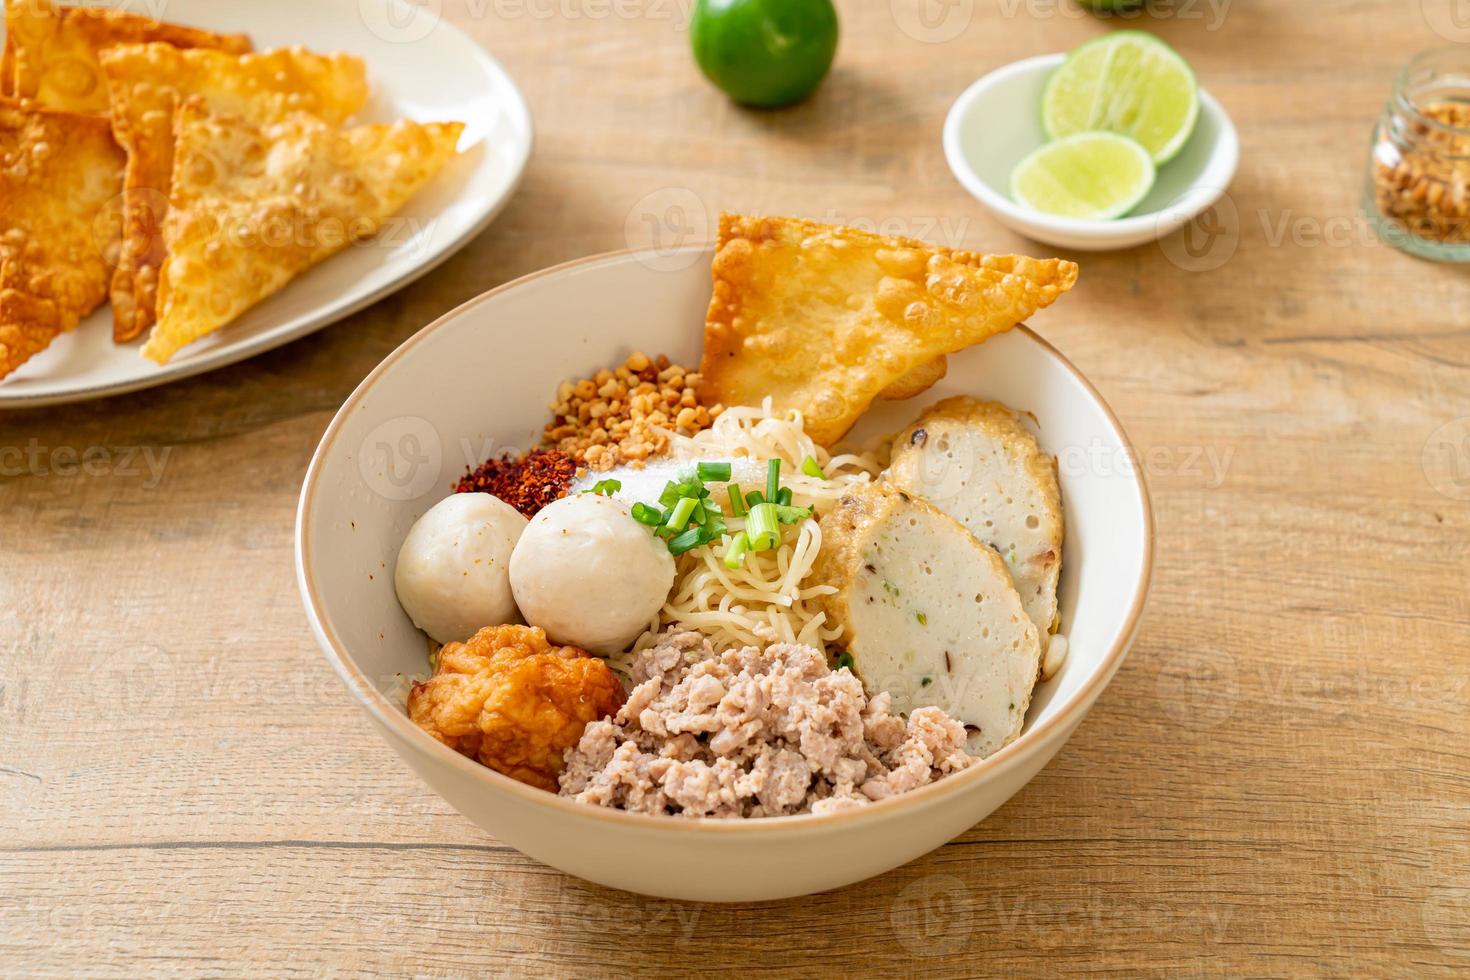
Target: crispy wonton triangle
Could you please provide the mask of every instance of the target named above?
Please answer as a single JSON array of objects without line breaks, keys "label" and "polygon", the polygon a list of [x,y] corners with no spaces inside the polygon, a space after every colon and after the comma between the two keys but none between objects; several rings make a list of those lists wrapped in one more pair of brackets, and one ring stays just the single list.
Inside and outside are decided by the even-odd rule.
[{"label": "crispy wonton triangle", "polygon": [[0,96],[11,97],[13,93],[14,50],[12,41],[8,33],[2,50],[0,48]]},{"label": "crispy wonton triangle", "polygon": [[0,102],[0,378],[46,347],[59,334],[71,329],[105,297],[112,228],[97,219],[104,208],[120,191],[124,156],[114,142],[106,118]]},{"label": "crispy wonton triangle", "polygon": [[178,349],[222,327],[313,265],[355,241],[371,235],[453,156],[463,124],[398,122],[340,130],[302,112],[260,128],[236,115],[211,115],[197,97],[180,105],[176,118],[172,190],[163,232],[167,255],[160,275],[158,317],[142,353],[164,364]]},{"label": "crispy wonton triangle", "polygon": [[252,46],[246,35],[223,35],[156,20],[134,13],[90,7],[56,6],[49,0],[6,0],[7,45],[13,62],[10,94],[17,98],[33,99],[49,106],[78,112],[107,113],[108,97],[98,58],[99,51],[118,44],[161,42],[184,48],[215,48],[236,53],[248,52]]},{"label": "crispy wonton triangle", "polygon": [[957,251],[910,239],[877,235],[793,218],[759,218],[722,214],[713,269],[714,291],[708,311],[701,373],[707,403],[758,404],[769,394],[776,408],[801,410],[809,435],[824,446],[837,442],[881,393],[924,388],[943,373],[933,361],[1007,330],[1047,306],[1075,284],[1078,266],[1069,261]]},{"label": "crispy wonton triangle", "polygon": [[279,121],[296,111],[306,112],[337,125],[362,108],[369,93],[362,59],[345,54],[317,55],[300,47],[239,55],[204,49],[180,49],[167,44],[119,45],[102,53],[101,60],[111,98],[114,132],[128,155],[124,189],[123,244],[111,286],[115,340],[122,342],[135,338],[155,321],[158,273],[164,257],[160,228],[168,199],[173,158],[173,119],[180,97],[202,96],[211,112],[234,113],[259,126]]}]

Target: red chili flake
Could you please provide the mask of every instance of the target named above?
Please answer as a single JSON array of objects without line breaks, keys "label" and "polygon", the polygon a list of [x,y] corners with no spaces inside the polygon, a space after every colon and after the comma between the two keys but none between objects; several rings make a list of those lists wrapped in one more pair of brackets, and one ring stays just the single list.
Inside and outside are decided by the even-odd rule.
[{"label": "red chili flake", "polygon": [[490,493],[512,506],[529,519],[546,505],[565,496],[580,465],[576,458],[560,451],[536,449],[520,457],[508,453],[498,458],[491,458],[466,474],[454,488],[457,493],[479,492]]}]

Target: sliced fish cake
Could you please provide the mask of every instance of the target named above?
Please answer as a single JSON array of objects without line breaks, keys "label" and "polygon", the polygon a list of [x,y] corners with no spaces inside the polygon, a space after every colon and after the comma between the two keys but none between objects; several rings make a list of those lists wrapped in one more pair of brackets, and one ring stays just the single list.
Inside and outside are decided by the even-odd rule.
[{"label": "sliced fish cake", "polygon": [[939,401],[896,437],[886,482],[928,499],[1001,555],[1045,648],[1051,634],[1059,627],[1057,592],[1063,541],[1063,513],[1055,458],[1045,453],[1014,411],[999,403],[959,397]]},{"label": "sliced fish cake", "polygon": [[822,543],[813,578],[838,590],[822,600],[828,618],[844,630],[842,639],[870,695],[888,691],[895,711],[905,713],[934,704],[968,727],[970,752],[985,757],[1019,736],[1039,668],[1039,637],[998,555],[925,499],[878,483],[852,491],[821,519]]}]

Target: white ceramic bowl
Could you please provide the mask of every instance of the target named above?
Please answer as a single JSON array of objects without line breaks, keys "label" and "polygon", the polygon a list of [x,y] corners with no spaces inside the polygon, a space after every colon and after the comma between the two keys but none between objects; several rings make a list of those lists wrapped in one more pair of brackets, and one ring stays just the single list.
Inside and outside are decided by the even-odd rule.
[{"label": "white ceramic bowl", "polygon": [[695,900],[763,900],[802,894],[848,884],[898,866],[952,839],[1000,806],[1043,766],[1071,734],[1123,660],[1144,606],[1151,568],[1152,526],[1148,498],[1126,437],[1100,396],[1061,355],[1029,330],[1021,327],[951,359],[949,375],[929,393],[908,403],[883,403],[863,421],[867,432],[893,431],[937,398],[965,392],[997,399],[1035,413],[1043,444],[1059,458],[1067,527],[1061,593],[1063,629],[1071,639],[1070,656],[1058,676],[1038,687],[1022,737],[984,762],[908,795],[842,813],[742,821],[694,821],[624,813],[580,804],[511,780],[445,747],[417,728],[404,714],[405,677],[427,673],[426,642],[394,600],[393,563],[402,539],[416,518],[443,496],[465,467],[502,448],[532,446],[547,418],[547,402],[559,381],[615,364],[636,349],[697,364],[710,285],[708,250],[696,247],[671,257],[621,253],[578,261],[524,277],[472,300],[411,337],[367,377],[330,422],[307,473],[298,510],[296,549],[298,579],[313,630],[331,664],[388,742],[435,791],[492,835],[544,863],[605,885],[658,896]]},{"label": "white ceramic bowl", "polygon": [[1177,157],[1160,167],[1154,188],[1127,217],[1106,221],[1080,220],[1048,215],[1014,202],[1009,192],[1011,172],[1024,157],[1047,141],[1041,120],[1042,93],[1049,75],[1067,58],[1062,53],[1016,61],[980,78],[958,97],[946,118],[942,140],[947,161],[960,184],[1008,227],[1025,236],[1056,247],[1086,250],[1124,249],[1167,236],[1212,205],[1223,194],[1236,173],[1240,148],[1235,127],[1219,102],[1201,87],[1197,127]]}]

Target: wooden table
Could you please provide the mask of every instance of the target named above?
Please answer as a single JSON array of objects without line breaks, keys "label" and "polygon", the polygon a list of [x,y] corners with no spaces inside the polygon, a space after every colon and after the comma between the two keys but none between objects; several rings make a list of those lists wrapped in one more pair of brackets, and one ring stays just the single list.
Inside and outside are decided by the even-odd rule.
[{"label": "wooden table", "polygon": [[1127,425],[1148,471],[1158,522],[1157,569],[1149,612],[1131,656],[1068,747],[1008,805],[948,846],[883,878],[803,900],[738,907],[684,905],[604,890],[542,867],[483,834],[420,784],[373,733],[316,650],[298,602],[290,548],[296,496],[310,453],[335,409],[370,367],[421,326],[481,291],[548,264],[665,235],[703,236],[718,209],[803,214],[997,251],[1047,251],[1002,230],[949,177],[938,142],[942,117],[955,95],[977,75],[1013,58],[1066,49],[1107,27],[1058,0],[956,0],[920,22],[914,0],[840,2],[844,35],[835,72],[809,104],[771,115],[736,110],[698,76],[687,54],[681,0],[443,0],[443,10],[503,61],[522,84],[538,121],[538,148],[520,194],[493,226],[435,273],[344,323],[247,363],[143,394],[0,417],[0,974],[527,973],[538,975],[874,971],[936,975],[1085,973],[1443,975],[1470,971],[1470,290],[1464,270],[1422,263],[1379,245],[1355,217],[1370,128],[1403,61],[1458,31],[1449,0],[1175,2],[1146,24],[1183,51],[1241,128],[1244,163],[1210,235],[1081,259],[1082,285],[1034,324],[1096,382]]}]

